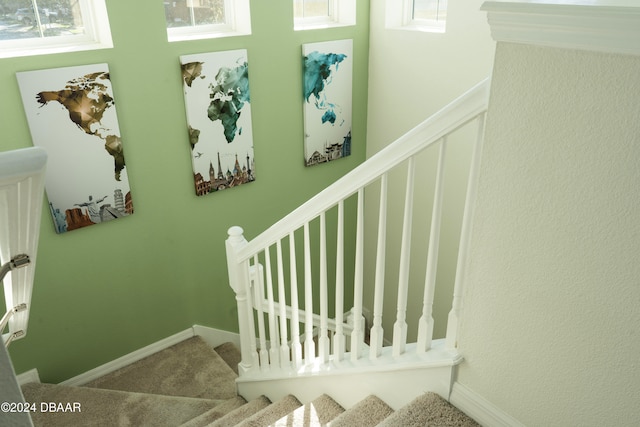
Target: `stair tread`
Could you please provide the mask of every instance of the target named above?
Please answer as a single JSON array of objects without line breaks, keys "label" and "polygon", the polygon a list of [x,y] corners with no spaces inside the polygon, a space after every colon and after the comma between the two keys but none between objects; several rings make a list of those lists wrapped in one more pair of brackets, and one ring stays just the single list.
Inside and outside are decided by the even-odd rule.
[{"label": "stair tread", "polygon": [[393,409],[383,401],[376,396],[372,395],[362,400],[333,420],[330,424],[331,427],[369,427],[376,426],[393,413]]},{"label": "stair tread", "polygon": [[238,423],[236,427],[260,427],[269,426],[284,416],[290,413],[302,405],[300,401],[295,397],[291,395],[288,395],[283,398],[269,405],[255,414],[239,423]]},{"label": "stair tread", "polygon": [[202,338],[195,336],[158,352],[88,383],[83,386],[99,388],[146,393],[214,399],[229,399],[236,396],[235,380],[238,376],[213,349]]},{"label": "stair tread", "polygon": [[238,376],[238,366],[241,361],[241,355],[240,351],[236,345],[230,342],[227,342],[222,344],[215,347],[214,349],[220,356],[231,368]]},{"label": "stair tread", "polygon": [[236,409],[239,408],[247,403],[245,399],[239,396],[237,396],[224,402],[212,409],[196,417],[181,425],[180,427],[205,427],[222,418]]},{"label": "stair tread", "polygon": [[324,394],[310,402],[301,406],[272,424],[273,427],[284,427],[288,426],[305,427],[319,427],[327,425],[330,421],[334,419],[345,411],[343,407],[337,403],[334,399]]},{"label": "stair tread", "polygon": [[215,407],[224,401],[218,400],[128,392],[124,391],[59,385],[42,383],[27,383],[22,388],[26,403],[35,403],[39,410],[42,403],[59,402],[65,405],[78,403],[80,411],[44,411],[38,410],[31,412],[32,419],[35,426],[70,426],[74,425],[91,426],[141,426],[146,425],[174,427],[183,423]]},{"label": "stair tread", "polygon": [[418,397],[406,405],[396,411],[378,425],[381,427],[422,427],[427,426],[450,427],[475,427],[480,426],[476,422],[437,394],[432,392],[428,392]]},{"label": "stair tread", "polygon": [[208,427],[221,427],[234,426],[265,408],[271,404],[270,400],[264,396],[254,399],[239,407],[217,420],[206,426]]}]

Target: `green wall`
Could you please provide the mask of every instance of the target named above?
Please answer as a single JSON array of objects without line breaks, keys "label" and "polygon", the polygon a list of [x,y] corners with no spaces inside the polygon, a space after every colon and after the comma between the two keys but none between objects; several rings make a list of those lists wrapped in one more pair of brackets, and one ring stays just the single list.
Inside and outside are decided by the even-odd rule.
[{"label": "green wall", "polygon": [[[228,286],[224,245],[228,227],[241,224],[249,239],[364,160],[367,107],[369,21],[369,0],[358,0],[357,26],[294,33],[291,1],[252,0],[252,36],[173,43],[167,43],[162,2],[112,0],[107,2],[114,43],[113,49],[0,60],[0,110],[0,151],[32,146],[15,75],[19,71],[102,63],[109,64],[136,214],[120,220],[57,235],[47,208],[43,213],[30,323],[27,337],[11,344],[10,351],[17,373],[37,367],[43,382],[59,382],[197,324],[237,332],[237,321],[234,295]],[[248,49],[255,156],[260,165],[255,183],[204,197],[195,197],[178,59],[180,55],[234,49]],[[345,38],[354,39],[354,95],[352,156],[329,164],[305,169],[302,159],[302,85],[301,44]]]}]

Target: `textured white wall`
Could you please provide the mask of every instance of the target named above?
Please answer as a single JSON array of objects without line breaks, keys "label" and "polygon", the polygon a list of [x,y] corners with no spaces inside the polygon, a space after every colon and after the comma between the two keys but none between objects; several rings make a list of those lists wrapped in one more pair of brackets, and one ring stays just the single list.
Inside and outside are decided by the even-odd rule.
[{"label": "textured white wall", "polygon": [[[385,29],[385,1],[371,1],[368,123],[367,142],[367,157],[371,156],[473,86],[491,74],[495,44],[491,38],[485,12],[480,12],[481,0],[450,2],[447,17],[447,30],[445,34]],[[444,336],[446,315],[450,309],[459,227],[459,219],[466,186],[466,170],[470,157],[470,144],[449,144],[449,158],[445,180],[446,190],[442,245],[438,280],[449,288],[435,291],[437,302],[434,308],[436,320],[435,336]],[[389,183],[390,203],[393,207],[389,213],[391,227],[388,232],[388,257],[399,257],[399,240],[404,192],[404,172],[393,176]],[[411,271],[410,305],[408,314],[409,340],[415,339],[415,326],[421,310],[424,279],[424,266]],[[424,265],[431,204],[418,204],[415,222],[417,229],[413,236],[414,244],[413,253],[414,259]],[[387,339],[391,338],[392,324],[395,319],[397,270],[390,267],[386,269],[387,284],[385,302],[384,327]],[[419,191],[432,192],[437,153],[437,149],[419,159],[418,163],[417,186]],[[368,191],[366,198],[366,210],[377,213],[377,194]],[[376,235],[378,224],[366,222],[366,234]],[[374,248],[367,248],[366,257],[374,265],[375,255]],[[367,291],[365,306],[372,308],[372,291]],[[366,272],[366,284],[373,287],[373,272]]]},{"label": "textured white wall", "polygon": [[467,276],[468,290],[459,345],[465,358],[457,380],[528,426],[636,426],[640,416],[640,213],[640,57],[614,55],[498,43],[494,77]]}]

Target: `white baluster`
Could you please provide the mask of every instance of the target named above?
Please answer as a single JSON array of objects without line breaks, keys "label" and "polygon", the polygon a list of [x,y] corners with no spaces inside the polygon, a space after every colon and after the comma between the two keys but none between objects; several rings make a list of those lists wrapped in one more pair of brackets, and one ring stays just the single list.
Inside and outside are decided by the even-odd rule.
[{"label": "white baluster", "polygon": [[433,335],[434,321],[432,314],[437,268],[442,211],[444,176],[444,169],[447,139],[444,137],[441,143],[438,162],[431,222],[429,242],[426,269],[425,284],[422,315],[419,320],[417,342],[417,353],[422,354],[430,349]]},{"label": "white baluster", "polygon": [[299,309],[297,281],[297,271],[295,249],[295,240],[294,233],[293,231],[289,233],[290,253],[290,281],[291,303],[291,308],[292,314],[291,316],[292,362],[295,368],[302,366],[302,348],[300,340],[299,321]]},{"label": "white baluster", "polygon": [[246,374],[258,367],[258,357],[255,344],[255,333],[253,326],[253,311],[250,300],[249,265],[248,261],[239,262],[236,254],[247,242],[243,235],[243,228],[235,226],[228,230],[228,238],[225,243],[226,248],[229,278],[230,285],[236,294],[236,298],[238,310],[238,318],[240,337],[241,357],[241,361],[238,367],[240,375]]},{"label": "white baluster", "polygon": [[383,340],[383,332],[382,323],[384,291],[385,258],[386,254],[386,232],[387,210],[387,174],[383,174],[381,178],[379,214],[376,265],[375,275],[374,304],[373,323],[370,334],[370,359],[377,359],[381,352]]},{"label": "white baluster", "polygon": [[266,276],[268,312],[269,335],[270,345],[269,351],[270,365],[274,367],[279,367],[279,351],[278,353],[279,339],[275,310],[271,264],[270,255],[270,248],[268,247],[265,252]]},{"label": "white baluster", "polygon": [[304,223],[304,247],[305,291],[304,300],[305,298],[305,338],[304,345],[305,363],[309,364],[313,363],[315,356],[315,344],[313,334],[313,291],[311,257],[309,229],[309,223]]},{"label": "white baluster", "polygon": [[320,261],[319,265],[320,271],[320,314],[321,318],[320,323],[320,333],[318,341],[318,356],[322,365],[329,360],[329,353],[330,341],[328,335],[328,293],[327,274],[326,241],[326,222],[325,211],[320,216]]},{"label": "white baluster", "polygon": [[477,140],[474,148],[468,182],[460,241],[454,288],[454,296],[451,310],[448,316],[445,347],[449,349],[456,348],[460,315],[461,315],[463,302],[463,288],[465,280],[463,274],[467,261],[469,249],[469,243],[471,232],[471,224],[476,195],[478,177],[482,148],[485,118],[486,113],[483,113],[477,117],[478,123]]},{"label": "white baluster", "polygon": [[360,353],[361,347],[364,342],[364,333],[362,312],[363,296],[363,276],[364,232],[364,191],[362,187],[358,192],[356,236],[355,273],[354,274],[354,306],[352,311],[353,319],[353,329],[351,337],[351,361],[357,361],[360,357]]},{"label": "white baluster", "polygon": [[263,275],[264,271],[261,267],[257,253],[254,257],[254,264],[255,278],[254,285],[256,289],[255,295],[257,300],[255,304],[255,308],[258,322],[258,338],[260,343],[259,354],[260,366],[263,371],[269,370],[269,360],[266,339],[263,304],[264,300],[264,284]]},{"label": "white baluster", "polygon": [[278,240],[276,245],[277,251],[278,290],[280,334],[280,367],[287,370],[290,366],[290,349],[288,343],[287,323],[286,302],[282,250],[281,240]]},{"label": "white baluster", "polygon": [[413,206],[413,196],[414,180],[415,160],[412,156],[409,160],[408,167],[403,225],[401,248],[399,271],[397,309],[397,317],[394,326],[392,356],[398,357],[405,352],[407,334],[406,313],[409,278],[410,255]]},{"label": "white baluster", "polygon": [[334,360],[341,361],[344,357],[345,348],[344,321],[344,230],[344,202],[341,200],[338,205],[337,222],[336,264],[335,295],[335,312],[336,330],[333,339],[333,352]]}]

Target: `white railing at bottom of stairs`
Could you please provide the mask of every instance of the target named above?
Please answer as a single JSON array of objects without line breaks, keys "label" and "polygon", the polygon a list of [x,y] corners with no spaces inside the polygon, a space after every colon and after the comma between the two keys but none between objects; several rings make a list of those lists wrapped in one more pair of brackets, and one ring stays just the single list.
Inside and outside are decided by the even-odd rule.
[{"label": "white railing at bottom of stairs", "polygon": [[[44,189],[45,168],[47,156],[43,149],[34,147],[0,153],[0,279],[3,283],[6,311],[0,322],[0,331],[3,335],[4,344],[8,346],[13,340],[21,338],[26,334],[30,307],[40,226]],[[8,333],[4,332],[8,325]]]},{"label": "white railing at bottom of stairs", "polygon": [[[239,385],[253,383],[253,390],[245,389],[244,397],[266,393],[267,384],[277,380],[298,382],[300,394],[311,387],[317,394],[319,377],[338,387],[331,392],[340,394],[339,378],[352,382],[360,381],[379,390],[389,389],[389,379],[400,379],[404,385],[413,381],[419,389],[435,391],[446,397],[450,390],[454,368],[462,359],[456,348],[464,281],[462,277],[482,143],[490,83],[487,78],[400,138],[386,147],[250,241],[245,240],[241,227],[230,227],[226,245],[230,285],[236,293],[242,356]],[[443,179],[448,137],[466,126],[472,126],[473,150],[462,222],[452,307],[448,317],[445,339],[433,340],[433,306],[443,201]],[[431,147],[439,147],[425,275],[423,308],[417,327],[417,341],[407,343],[407,297],[410,284],[408,271],[410,258],[417,155]],[[399,254],[396,319],[394,324],[391,345],[384,345],[382,324],[387,240],[388,180],[393,170],[406,164],[405,196]],[[366,330],[363,315],[364,269],[374,272],[372,325]],[[377,236],[364,235],[365,213],[368,221],[377,221]],[[365,211],[365,192],[381,202],[376,208]],[[426,378],[419,372],[426,367],[441,368],[441,373]],[[375,251],[375,265],[365,265],[365,249]],[[391,373],[391,377],[382,375],[377,385],[369,373],[374,371]],[[345,222],[355,220],[355,230],[345,230]],[[328,241],[333,249],[329,258]],[[345,310],[352,315],[345,319]],[[313,386],[306,381],[314,379]]]}]

